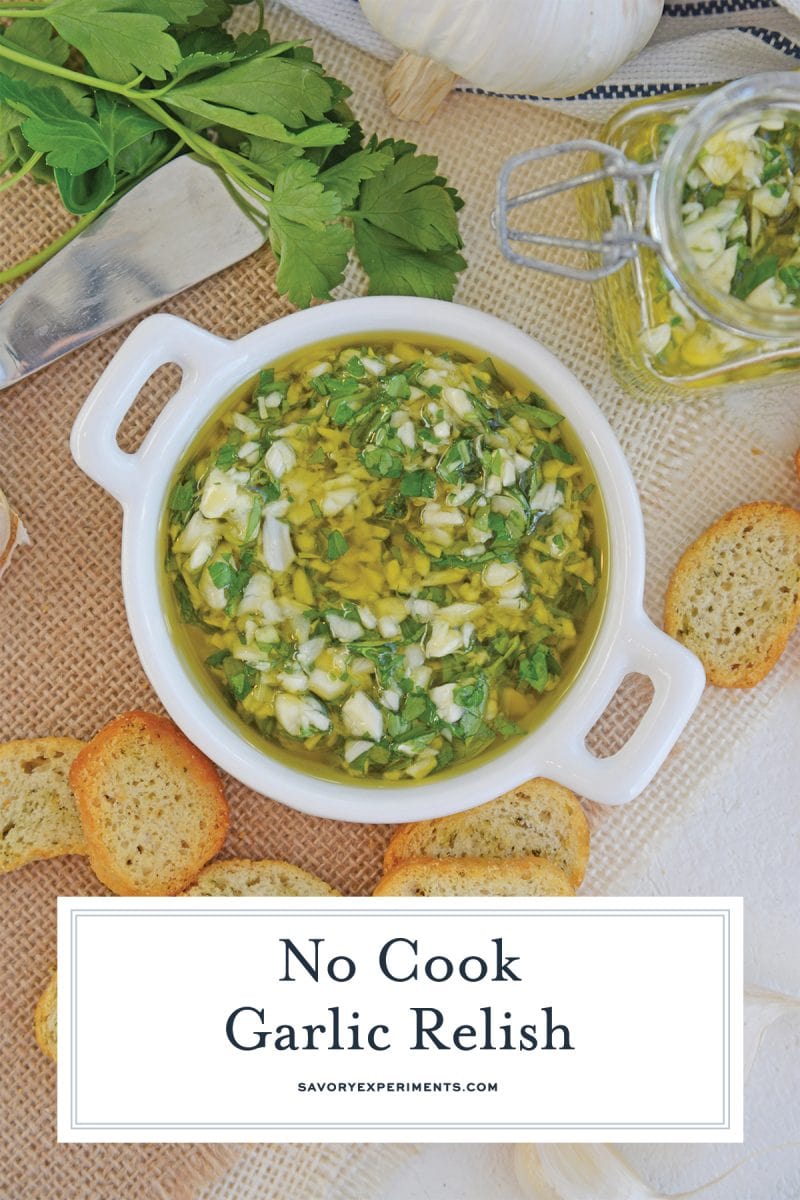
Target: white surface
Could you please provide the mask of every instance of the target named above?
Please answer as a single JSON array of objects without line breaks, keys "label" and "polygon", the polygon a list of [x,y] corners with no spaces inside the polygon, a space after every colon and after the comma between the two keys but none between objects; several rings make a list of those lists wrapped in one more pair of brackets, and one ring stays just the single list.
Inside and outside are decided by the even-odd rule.
[{"label": "white surface", "polygon": [[[620,877],[615,890],[622,895],[743,895],[745,912],[745,982],[800,996],[800,924],[798,890],[800,855],[800,642],[796,635],[788,651],[798,668],[773,717],[760,725],[731,761],[722,763],[677,827],[668,829],[636,867]],[[668,1195],[709,1182],[740,1161],[746,1165],[702,1195],[714,1200],[796,1200],[800,1195],[800,1106],[797,1083],[800,1072],[800,1019],[790,1015],[779,1020],[765,1035],[745,1091],[745,1145],[684,1147],[630,1146],[623,1151],[652,1186]],[[523,1200],[524,1194],[516,1182],[510,1147],[428,1146],[390,1179],[374,1200]]]}]

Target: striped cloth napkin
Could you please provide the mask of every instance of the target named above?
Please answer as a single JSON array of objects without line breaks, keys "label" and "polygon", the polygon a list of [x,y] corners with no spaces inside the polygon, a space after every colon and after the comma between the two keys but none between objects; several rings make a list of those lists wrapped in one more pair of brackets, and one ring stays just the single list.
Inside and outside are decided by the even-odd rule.
[{"label": "striped cloth napkin", "polygon": [[[517,95],[508,98],[551,104],[592,120],[604,119],[625,101],[659,95],[703,84],[726,81],[747,74],[776,70],[800,69],[800,0],[698,0],[665,3],[663,16],[648,46],[637,56],[623,65],[614,75],[591,90],[574,97],[557,100],[531,95]],[[370,26],[363,14],[357,0],[281,0],[286,6],[337,36],[376,57],[391,62],[400,52]],[[488,94],[464,81],[457,88],[471,93]]]}]

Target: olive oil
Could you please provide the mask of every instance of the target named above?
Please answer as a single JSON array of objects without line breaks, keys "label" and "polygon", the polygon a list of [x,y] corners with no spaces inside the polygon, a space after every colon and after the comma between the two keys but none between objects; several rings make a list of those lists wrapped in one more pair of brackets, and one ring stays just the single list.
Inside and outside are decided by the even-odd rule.
[{"label": "olive oil", "polygon": [[[268,720],[261,721],[262,729],[257,728],[251,721],[259,720],[257,716],[242,711],[241,705],[237,705],[240,711],[236,712],[227,699],[234,699],[229,694],[226,698],[224,681],[209,670],[208,662],[209,658],[213,661],[215,656],[208,653],[210,644],[208,630],[197,624],[188,623],[181,615],[181,607],[176,599],[170,576],[177,578],[174,554],[176,542],[179,546],[179,527],[172,521],[172,538],[170,547],[170,519],[169,504],[176,491],[187,478],[187,469],[194,463],[201,463],[205,478],[208,478],[211,459],[210,448],[214,448],[215,462],[220,458],[221,446],[225,444],[220,441],[223,431],[219,423],[225,414],[229,415],[238,409],[254,412],[254,408],[247,409],[247,403],[259,389],[259,380],[264,378],[263,373],[244,383],[228,397],[187,448],[165,501],[165,514],[162,522],[160,551],[162,556],[162,561],[167,561],[168,569],[162,572],[164,604],[172,634],[188,665],[196,685],[207,700],[211,701],[228,724],[250,742],[268,755],[293,767],[307,770],[313,775],[344,782],[374,786],[384,781],[388,783],[412,783],[414,779],[405,777],[400,769],[396,767],[397,757],[396,751],[388,769],[382,772],[380,762],[368,762],[372,751],[361,751],[363,766],[356,760],[355,766],[348,766],[345,771],[343,764],[332,759],[330,744],[333,733],[329,718],[328,728],[307,728],[303,731],[305,735],[294,743],[290,737],[285,736],[285,731],[275,729],[279,736],[268,736],[262,731],[265,724],[272,729],[276,728],[276,722],[269,708],[271,697],[267,699]],[[447,778],[456,774],[476,760],[483,761],[506,748],[510,740],[533,729],[545,719],[558,703],[579,672],[589,653],[601,620],[607,588],[608,561],[607,528],[601,495],[595,487],[582,503],[581,509],[590,532],[589,549],[593,566],[579,567],[596,580],[596,593],[580,623],[574,642],[566,651],[561,662],[557,663],[560,673],[552,678],[548,675],[541,692],[524,685],[519,688],[513,685],[513,681],[508,681],[498,692],[496,703],[497,712],[492,720],[496,720],[500,730],[507,729],[508,733],[494,731],[494,735],[488,744],[482,747],[473,755],[456,756],[450,761],[445,760],[439,765],[438,758],[435,767],[428,767],[434,750],[424,748],[422,757],[423,771],[419,778],[425,778],[434,768],[438,777]],[[388,391],[398,391],[407,387],[403,381],[393,382],[403,376],[406,359],[410,362],[418,361],[421,349],[432,352],[433,356],[452,355],[460,367],[459,360],[463,358],[468,378],[475,379],[470,373],[473,369],[480,370],[480,365],[485,361],[485,356],[475,348],[420,334],[397,333],[399,334],[381,334],[379,339],[367,334],[351,336],[347,338],[320,344],[305,349],[301,355],[295,354],[289,355],[271,365],[268,379],[281,381],[283,377],[298,370],[298,365],[327,364],[342,356],[342,352],[345,347],[354,349],[362,348],[362,358],[375,362],[379,359],[369,360],[372,352],[363,348],[372,347],[375,354],[391,354],[397,361],[391,364],[394,373],[389,377],[388,384],[382,384],[378,395],[384,395]],[[356,536],[354,539],[352,530],[358,531],[358,525],[351,525],[348,532],[352,545],[348,544],[346,539],[336,528],[327,533],[327,544],[324,538],[320,541],[319,529],[315,535],[312,530],[323,527],[315,520],[310,502],[307,497],[300,499],[309,505],[311,516],[292,527],[292,535],[298,544],[310,545],[316,536],[315,550],[306,552],[305,563],[316,563],[318,568],[327,569],[331,575],[338,575],[340,581],[334,585],[346,589],[352,585],[347,582],[347,575],[344,569],[347,563],[339,561],[350,551],[363,556],[363,547]],[[546,468],[555,479],[561,469],[559,463],[575,458],[580,474],[581,490],[588,492],[594,483],[590,465],[574,431],[569,428],[565,421],[558,420],[557,438],[548,431],[545,438],[549,445],[553,443],[563,448],[558,451],[560,458],[553,458],[549,460],[554,466]],[[414,465],[418,459],[406,464],[416,468],[412,470],[405,469],[404,474],[398,477],[400,481],[398,489],[392,489],[392,494],[400,488],[409,494],[405,505],[412,508],[412,513],[417,513],[428,500],[434,509],[442,507],[435,502],[439,499],[442,490],[437,482],[435,499],[429,489],[434,486],[430,479],[434,472]],[[464,700],[467,704],[456,704],[449,711],[452,716],[461,708],[462,716],[452,721],[451,740],[457,742],[463,733],[465,726],[465,715],[471,719],[473,715],[466,706],[471,702],[478,703],[474,699],[474,688],[469,686],[481,671],[471,665],[473,660],[465,657],[465,664],[454,693],[460,700]],[[365,479],[364,487],[375,492],[380,490],[382,497],[385,490],[383,486],[387,477],[394,485],[395,479],[392,473],[386,476],[379,475],[381,482],[379,489],[371,481],[376,472],[386,471],[391,473],[395,472],[395,462],[392,456],[399,457],[395,438],[391,435],[384,439],[383,447],[370,442],[367,448],[382,452],[366,456],[366,460],[373,468],[372,475]],[[413,561],[419,562],[423,556],[422,552],[416,554],[404,553],[404,548],[398,552],[398,557],[403,558],[403,563],[392,568],[392,563],[397,563],[397,559],[380,559],[386,571],[386,586],[384,596],[373,601],[376,608],[380,609],[382,600],[391,601],[391,577],[402,579],[403,594],[407,597],[413,592],[425,591],[424,587],[414,588],[409,584],[408,573],[414,570]],[[512,392],[518,399],[527,395],[535,385],[505,364],[495,362],[491,364],[491,370],[496,372],[497,385]],[[292,564],[292,568],[295,572],[292,595],[300,607],[307,606],[306,612],[314,613],[314,592],[305,590],[310,577],[317,588],[318,581],[314,579],[314,573],[301,565],[302,570]],[[348,651],[353,651],[348,658],[352,670],[354,659],[356,669],[362,656],[359,652],[359,646],[364,646],[364,653],[380,654],[379,649],[367,648],[370,638],[366,636],[344,644]],[[232,668],[227,660],[235,657],[227,652],[225,648],[231,644],[229,635],[221,633],[214,636],[212,625],[213,646],[223,645],[216,653],[217,657],[227,654],[226,663],[232,672],[239,672],[238,660],[234,661]],[[353,594],[355,598],[350,602],[352,606],[359,597],[358,588],[362,586],[361,575],[367,576],[373,568],[368,563],[359,563],[356,572],[350,572],[354,575],[352,587],[357,589]],[[240,569],[238,560],[229,557],[229,564],[215,572],[215,576],[219,581],[230,580],[235,571]],[[424,699],[426,688],[413,686],[400,698],[402,706],[398,722],[406,710],[412,708],[407,704],[410,694],[412,699],[419,694]],[[296,479],[300,491],[306,478],[303,474],[302,463],[294,452],[294,461],[299,464],[294,473],[289,472],[290,483],[285,486],[291,487],[291,478]],[[428,701],[427,711],[437,730],[447,729],[447,725],[441,725],[445,718],[440,715],[449,710],[445,707],[439,706],[439,717],[433,716],[433,709]],[[381,732],[385,735],[382,740],[386,743],[388,736],[385,732],[387,725],[396,724],[390,707],[386,707],[381,723]],[[274,394],[269,391],[271,385],[268,381],[261,389],[262,411],[268,411],[264,407],[264,402],[274,404]],[[336,378],[329,372],[323,372],[315,378],[321,378],[323,385],[335,390]],[[475,574],[470,572],[466,577],[463,587],[464,593],[471,594],[475,591]],[[424,422],[428,417],[420,417],[427,400],[422,404],[418,403],[415,410],[417,417],[417,429],[428,429]],[[532,663],[536,669],[542,670],[543,654],[535,654],[527,658],[528,666]],[[357,750],[361,743],[370,741],[351,732],[349,742],[344,743],[346,748],[355,742]],[[338,653],[342,648],[335,637],[327,640],[333,644],[325,647],[324,653],[334,652]],[[323,618],[315,616],[312,626],[315,636],[319,637],[319,629],[325,629]],[[436,578],[437,574],[443,578],[449,573],[445,570],[437,572],[435,556],[430,563],[431,578]],[[543,570],[549,566],[540,544],[534,539],[525,539],[540,546],[538,553],[543,563]],[[289,403],[288,410],[288,426],[284,420],[284,427],[291,429],[292,419],[296,412]],[[316,703],[322,714],[319,718],[320,725],[325,718],[325,705],[320,701],[315,702],[312,696],[312,704]],[[427,631],[422,634],[422,642],[431,645],[431,627],[427,626]],[[240,678],[239,674],[228,675],[228,687],[236,685]],[[240,423],[244,428],[242,439],[249,438],[247,420],[240,418]],[[330,410],[332,404],[336,404],[336,397],[327,396],[325,400],[326,410]],[[472,645],[477,649],[479,661],[482,645],[472,634]],[[447,690],[449,684],[445,683],[436,688],[427,690],[433,694],[440,693],[443,687]],[[274,492],[274,480],[269,480],[270,488],[265,492],[265,496],[272,497]],[[295,682],[294,675],[283,676],[286,687]],[[244,702],[259,694],[255,687],[244,698]],[[433,740],[433,745],[441,744],[448,739],[440,736]],[[335,704],[330,704],[328,711],[333,710],[338,724],[339,719]],[[338,533],[345,543],[345,550],[341,550],[341,543],[333,535]],[[336,426],[331,426],[330,435],[331,440],[339,431]],[[378,619],[389,621],[388,625],[381,625],[385,629],[392,627],[392,617]],[[373,701],[379,700],[378,693],[374,690],[369,693]],[[484,697],[484,707],[481,711],[481,721],[489,710],[486,706]],[[403,418],[402,400],[395,410]],[[506,558],[505,570],[506,574],[512,569],[508,564],[508,556],[500,555]],[[384,521],[384,525],[390,529],[390,536],[394,537],[390,522]],[[458,595],[453,596],[448,594],[447,599],[451,601],[461,599]],[[312,640],[310,628],[306,633],[306,643]],[[383,640],[392,644],[392,636],[388,633]],[[452,426],[456,427],[457,419],[450,413]],[[373,642],[380,639],[378,630],[372,638]],[[364,389],[355,389],[368,391],[369,379],[366,379]],[[293,712],[295,708],[287,702],[287,711]],[[364,451],[361,450],[359,462],[364,462]],[[257,459],[252,455],[254,463],[261,463],[260,454]],[[437,399],[435,386],[431,389],[435,401]],[[373,739],[371,745],[379,745],[379,740]],[[427,547],[434,552],[438,548],[434,545]],[[360,686],[357,690],[365,694],[366,684],[363,690]],[[362,608],[368,611],[370,607],[365,603]],[[366,612],[362,612],[362,619],[367,620]],[[395,417],[395,428],[401,428]],[[422,533],[431,532],[419,526]],[[271,446],[277,444],[277,439],[272,439]],[[273,499],[266,499],[267,504],[274,503]],[[519,626],[521,618],[513,618]],[[351,388],[348,394],[352,395],[357,394]],[[287,455],[287,461],[291,462],[293,456]],[[300,684],[305,684],[306,679],[299,679]],[[231,428],[229,419],[225,429]],[[438,669],[439,664],[434,662],[434,669]],[[189,575],[190,582],[194,582],[194,577]],[[476,395],[476,403],[480,403],[480,398]],[[447,557],[446,546],[442,553]],[[560,534],[556,533],[553,538],[559,538]],[[490,390],[490,385],[484,382],[485,386]],[[340,524],[348,518],[343,516]],[[418,487],[423,489],[421,493],[417,492]],[[429,436],[433,436],[431,425]],[[283,431],[273,427],[277,433]],[[302,445],[298,442],[298,448],[302,450]],[[478,620],[484,615],[480,611]],[[572,495],[567,487],[566,494]],[[279,573],[278,578],[288,578],[283,576]],[[524,472],[519,478],[526,478]],[[527,636],[524,629],[521,636]],[[391,689],[384,689],[387,695]],[[440,426],[448,422],[438,422]],[[302,580],[298,587],[297,579]],[[244,441],[245,449],[249,443]],[[178,538],[174,535],[178,529]],[[307,584],[301,584],[304,578]],[[425,584],[423,579],[417,582]],[[373,587],[373,596],[377,595]],[[413,630],[414,618],[411,618]],[[419,728],[419,719],[415,724]],[[406,606],[411,602],[406,599]],[[302,616],[301,621],[308,619]],[[481,605],[473,605],[479,609]],[[346,610],[352,614],[351,608]],[[182,616],[186,617],[186,609]],[[563,622],[568,623],[565,616]],[[335,673],[331,669],[332,678]],[[339,744],[343,740],[340,735]],[[232,468],[237,469],[238,463]],[[433,620],[437,619],[434,612]],[[458,661],[457,655],[453,657]]]}]

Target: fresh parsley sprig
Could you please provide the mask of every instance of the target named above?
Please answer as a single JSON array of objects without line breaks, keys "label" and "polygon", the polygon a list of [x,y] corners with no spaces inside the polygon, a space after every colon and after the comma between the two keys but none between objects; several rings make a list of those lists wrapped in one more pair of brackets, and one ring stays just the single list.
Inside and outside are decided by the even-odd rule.
[{"label": "fresh parsley sprig", "polygon": [[350,253],[355,252],[370,279],[370,291],[452,298],[457,274],[464,266],[456,215],[461,200],[437,172],[437,160],[404,141],[365,139],[347,104],[348,86],[326,74],[309,47],[299,41],[272,42],[265,28],[234,37],[223,28],[239,0],[53,0],[49,3],[0,5],[0,193],[28,176],[57,185],[64,207],[79,218],[68,232],[27,259],[0,271],[0,283],[12,280],[39,266],[132,186],[179,153],[190,152],[224,174],[246,210],[262,228],[278,261],[277,287],[298,306],[327,297],[342,278]]}]

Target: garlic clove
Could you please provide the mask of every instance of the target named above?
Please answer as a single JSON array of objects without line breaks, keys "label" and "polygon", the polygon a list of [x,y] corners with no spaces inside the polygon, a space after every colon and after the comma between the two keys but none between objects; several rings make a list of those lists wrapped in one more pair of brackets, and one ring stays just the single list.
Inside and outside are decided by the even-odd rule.
[{"label": "garlic clove", "polygon": [[800,1016],[800,1001],[797,997],[775,992],[752,985],[747,985],[744,991],[744,1078],[748,1077],[762,1039],[770,1025],[777,1019],[790,1013]]},{"label": "garlic clove", "polygon": [[666,1200],[662,1195],[651,1190],[613,1146],[606,1144],[522,1144],[515,1147],[515,1163],[517,1175],[523,1194],[534,1200]]},{"label": "garlic clove", "polygon": [[24,545],[30,545],[30,539],[17,513],[12,510],[2,490],[0,490],[0,578],[4,574],[10,563],[13,553],[17,546]]}]

